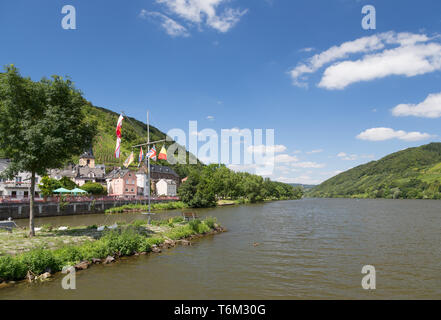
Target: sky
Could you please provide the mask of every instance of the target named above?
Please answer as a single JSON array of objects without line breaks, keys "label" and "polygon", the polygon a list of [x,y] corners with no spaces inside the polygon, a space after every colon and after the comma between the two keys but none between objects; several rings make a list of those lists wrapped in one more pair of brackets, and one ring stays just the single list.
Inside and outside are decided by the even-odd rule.
[{"label": "sky", "polygon": [[[348,0],[151,0],[116,1],[112,0],[42,0],[36,1],[2,0],[0,4],[1,65],[14,64],[22,74],[36,80],[56,74],[71,77],[84,96],[95,105],[127,114],[145,122],[146,110],[150,110],[152,124],[166,133],[176,127],[188,132],[189,121],[198,121],[198,129],[211,128],[220,133],[222,129],[275,129],[275,170],[268,176],[274,180],[291,183],[317,184],[343,171],[400,150],[441,140],[441,0],[406,1]],[[373,5],[376,13],[375,29],[366,30],[362,24],[364,5]],[[68,13],[61,13],[64,5],[74,6],[76,15],[75,29],[63,29],[62,20]],[[229,165],[233,170],[252,170],[252,165]]]}]

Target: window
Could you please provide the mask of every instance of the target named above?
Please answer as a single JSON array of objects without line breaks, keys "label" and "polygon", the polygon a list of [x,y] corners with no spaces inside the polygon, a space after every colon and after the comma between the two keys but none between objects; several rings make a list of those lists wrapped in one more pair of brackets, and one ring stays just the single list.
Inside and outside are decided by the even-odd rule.
[{"label": "window", "polygon": [[21,183],[22,181],[22,177],[16,177],[15,179],[16,183]]},{"label": "window", "polygon": [[131,189],[131,192],[134,192],[134,189]]},{"label": "window", "polygon": [[11,196],[12,198],[16,198],[17,196],[17,192],[16,191],[12,191]]},{"label": "window", "polygon": [[128,189],[126,187],[125,191],[128,192]]},{"label": "window", "polygon": [[28,198],[29,193],[27,192],[29,191],[24,191],[24,198]]}]

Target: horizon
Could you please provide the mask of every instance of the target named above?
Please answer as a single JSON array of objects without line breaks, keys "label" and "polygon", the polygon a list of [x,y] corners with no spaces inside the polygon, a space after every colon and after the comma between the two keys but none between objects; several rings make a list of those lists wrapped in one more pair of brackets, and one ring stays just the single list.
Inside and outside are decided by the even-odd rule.
[{"label": "horizon", "polygon": [[[36,80],[55,74],[69,75],[91,104],[119,113],[122,109],[132,117],[145,123],[145,109],[151,110],[151,124],[165,133],[174,128],[186,129],[190,120],[198,121],[200,129],[211,128],[218,132],[222,129],[275,129],[276,169],[269,177],[273,180],[289,183],[318,184],[342,172],[404,149],[439,141],[440,130],[436,120],[441,117],[441,92],[439,84],[441,66],[440,17],[436,14],[441,8],[441,2],[426,0],[415,6],[409,1],[392,2],[339,0],[333,1],[318,1],[321,10],[317,10],[317,4],[306,1],[291,3],[276,0],[242,1],[215,1],[213,6],[199,7],[198,2],[191,2],[188,8],[175,6],[173,0],[155,1],[134,1],[127,5],[114,1],[89,3],[83,0],[69,3],[76,8],[76,30],[64,30],[60,23],[66,14],[60,13],[65,3],[30,3],[25,5],[12,2],[2,3],[0,18],[6,26],[0,33],[8,47],[0,53],[2,65],[15,64],[23,75]],[[362,29],[362,7],[372,4],[376,10],[376,30]],[[253,167],[243,164],[230,169],[253,172]]]}]

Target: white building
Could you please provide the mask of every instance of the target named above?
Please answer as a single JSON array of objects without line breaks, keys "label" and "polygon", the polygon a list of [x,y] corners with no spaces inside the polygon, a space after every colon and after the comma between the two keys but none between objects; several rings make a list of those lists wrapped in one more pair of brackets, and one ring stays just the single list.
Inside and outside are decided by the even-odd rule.
[{"label": "white building", "polygon": [[161,195],[168,196],[176,196],[177,194],[177,188],[176,183],[174,180],[168,179],[160,179],[156,184],[156,192],[158,196],[163,196]]},{"label": "white building", "polygon": [[141,171],[139,171],[136,173],[137,181],[137,185],[138,195],[147,196],[148,194],[148,177],[146,173]]},{"label": "white building", "polygon": [[[25,172],[21,172],[12,179],[6,179],[0,177],[0,197],[7,197],[15,199],[25,199],[30,197],[30,184],[31,173]],[[0,175],[9,165],[9,159],[0,159]],[[36,174],[35,189],[35,198],[40,198],[40,191],[37,185],[41,182],[41,178]]]}]

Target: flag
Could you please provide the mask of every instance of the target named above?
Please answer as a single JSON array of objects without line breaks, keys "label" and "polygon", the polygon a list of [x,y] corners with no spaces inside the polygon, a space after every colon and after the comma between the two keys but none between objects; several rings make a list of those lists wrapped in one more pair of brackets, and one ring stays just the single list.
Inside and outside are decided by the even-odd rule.
[{"label": "flag", "polygon": [[158,159],[167,160],[167,152],[165,146],[163,145],[160,152],[158,156]]},{"label": "flag", "polygon": [[139,161],[138,167],[140,166],[143,160],[144,156],[142,146],[140,150],[139,156],[138,163]]},{"label": "flag", "polygon": [[119,138],[117,138],[116,142],[115,157],[116,158],[120,158],[120,149],[121,139]]},{"label": "flag", "polygon": [[128,168],[130,164],[134,161],[134,155],[133,150],[127,159],[126,159],[124,163],[124,167]]},{"label": "flag", "polygon": [[116,130],[116,136],[117,136],[115,152],[115,158],[119,158],[120,156],[121,135],[122,123],[122,122],[124,118],[121,113],[118,119]]},{"label": "flag", "polygon": [[155,146],[153,146],[149,152],[147,156],[151,159],[155,161],[156,161],[156,155],[157,155]]}]

